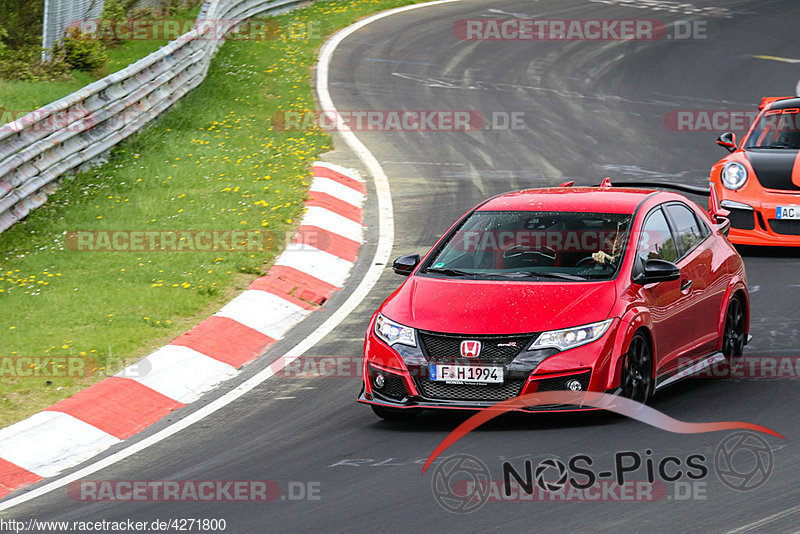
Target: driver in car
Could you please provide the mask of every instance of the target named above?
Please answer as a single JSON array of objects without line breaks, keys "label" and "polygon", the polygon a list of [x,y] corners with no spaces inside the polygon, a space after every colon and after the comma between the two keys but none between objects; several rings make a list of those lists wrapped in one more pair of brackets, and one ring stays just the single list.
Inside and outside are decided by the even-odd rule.
[{"label": "driver in car", "polygon": [[619,254],[610,254],[603,250],[596,251],[592,255],[592,259],[596,262],[603,265],[607,262],[611,264],[611,263],[615,263],[619,256]]},{"label": "driver in car", "polygon": [[622,223],[617,228],[617,230],[614,235],[614,239],[612,244],[612,248],[610,253],[602,249],[592,254],[592,259],[596,262],[602,265],[609,264],[615,264],[621,255],[623,246],[624,238],[623,240]]}]

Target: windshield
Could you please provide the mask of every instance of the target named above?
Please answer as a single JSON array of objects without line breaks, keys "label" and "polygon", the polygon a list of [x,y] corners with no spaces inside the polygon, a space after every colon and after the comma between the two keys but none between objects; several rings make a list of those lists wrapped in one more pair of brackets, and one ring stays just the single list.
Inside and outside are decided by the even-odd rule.
[{"label": "windshield", "polygon": [[746,142],[745,148],[752,149],[800,149],[800,108],[787,108],[767,111],[759,120]]},{"label": "windshield", "polygon": [[571,281],[612,279],[615,275],[625,253],[631,214],[585,213],[581,212],[479,211],[469,216],[439,249],[421,272],[436,276],[487,279],[551,279]]}]

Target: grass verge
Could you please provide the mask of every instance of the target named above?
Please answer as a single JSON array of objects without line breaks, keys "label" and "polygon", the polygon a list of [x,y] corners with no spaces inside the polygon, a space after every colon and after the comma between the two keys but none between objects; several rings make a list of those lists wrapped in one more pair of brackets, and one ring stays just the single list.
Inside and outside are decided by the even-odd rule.
[{"label": "grass verge", "polygon": [[[0,236],[0,407],[0,427],[24,418],[124,367],[192,327],[269,267],[301,214],[309,182],[310,163],[330,146],[330,136],[321,130],[285,131],[273,128],[271,117],[279,111],[307,111],[315,108],[309,76],[324,36],[373,12],[415,2],[410,0],[354,0],[324,2],[274,18],[281,28],[293,28],[270,41],[229,41],[214,59],[207,79],[155,124],[115,149],[108,163],[65,180],[45,205]],[[279,244],[260,252],[74,252],[65,247],[65,233],[78,230],[270,230]],[[65,356],[90,358],[94,372],[87,377],[16,376],[3,361],[19,362],[18,357],[34,357],[47,364]],[[319,28],[323,31],[298,32],[298,28]]]}]

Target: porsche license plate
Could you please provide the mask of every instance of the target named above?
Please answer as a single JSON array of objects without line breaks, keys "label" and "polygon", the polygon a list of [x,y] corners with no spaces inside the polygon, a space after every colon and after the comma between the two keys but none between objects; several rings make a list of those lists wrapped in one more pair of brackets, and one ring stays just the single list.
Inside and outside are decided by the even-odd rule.
[{"label": "porsche license plate", "polygon": [[779,219],[797,220],[800,219],[800,206],[778,206],[776,209],[776,218]]},{"label": "porsche license plate", "polygon": [[449,365],[447,364],[431,364],[429,367],[429,379],[433,381],[438,381],[452,383],[469,383],[480,384],[503,383],[503,368],[494,366]]}]

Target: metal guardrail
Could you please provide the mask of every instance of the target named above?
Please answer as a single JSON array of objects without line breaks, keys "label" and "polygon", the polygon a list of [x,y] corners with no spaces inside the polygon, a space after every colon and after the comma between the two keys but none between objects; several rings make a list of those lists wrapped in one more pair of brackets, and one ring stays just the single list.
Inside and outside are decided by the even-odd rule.
[{"label": "metal guardrail", "polygon": [[278,14],[294,8],[309,0],[205,0],[193,29],[155,52],[119,71],[7,124],[0,126],[0,232],[4,231],[46,201],[48,195],[54,191],[56,181],[66,174],[98,160],[113,147],[151,122],[189,91],[199,85],[206,76],[211,60],[228,32],[241,21],[262,13]]}]

